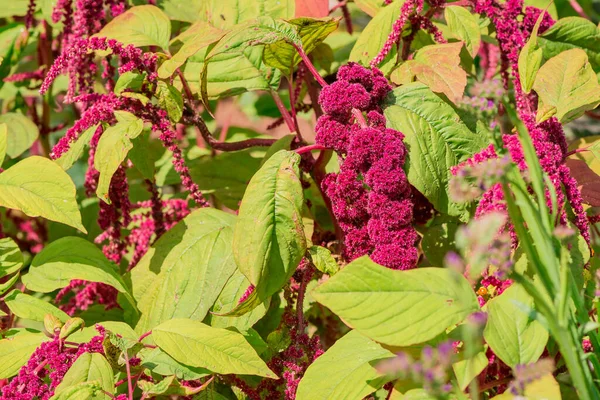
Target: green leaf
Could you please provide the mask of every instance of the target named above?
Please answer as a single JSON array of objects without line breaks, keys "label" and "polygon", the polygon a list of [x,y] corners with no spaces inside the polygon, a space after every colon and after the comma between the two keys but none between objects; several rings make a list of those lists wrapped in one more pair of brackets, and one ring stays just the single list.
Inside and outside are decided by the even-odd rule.
[{"label": "green leaf", "polygon": [[114,39],[126,45],[130,44],[138,47],[145,46],[160,46],[164,51],[168,52],[171,30],[171,23],[168,17],[158,7],[151,5],[139,5],[131,8],[124,13],[111,20],[96,36]]},{"label": "green leaf", "polygon": [[23,266],[23,256],[17,244],[10,237],[0,239],[0,278],[14,273],[19,271]]},{"label": "green leaf", "polygon": [[210,375],[210,371],[204,368],[191,367],[180,363],[175,360],[159,348],[153,349],[143,349],[140,354],[142,360],[141,365],[146,368],[150,369],[153,373],[165,376],[174,375],[179,379],[190,380],[200,379],[206,376]]},{"label": "green leaf", "polygon": [[193,180],[198,183],[200,189],[205,193],[212,194],[227,207],[234,210],[238,209],[249,181],[258,170],[261,164],[262,159],[255,154],[256,149],[247,149],[242,151],[232,152],[225,152],[212,156],[203,157],[196,161],[190,163],[190,174]]},{"label": "green leaf", "polygon": [[442,266],[447,253],[456,249],[455,241],[455,237],[458,226],[457,222],[447,221],[449,222],[442,221],[440,222],[435,220],[428,228],[423,235],[421,244],[424,255],[432,266]]},{"label": "green leaf", "polygon": [[[287,21],[297,29],[301,42],[301,46],[307,55],[311,52],[331,33],[336,30],[339,20],[330,18],[315,19],[313,18],[298,18]],[[289,42],[281,41],[276,43],[266,46],[264,52],[264,60],[266,64],[281,70],[284,75],[290,76],[294,68],[301,60],[295,48]]]},{"label": "green leaf", "polygon": [[313,363],[309,366],[299,384],[296,396],[297,400],[346,400],[361,399],[382,387],[386,382],[386,378],[376,370],[374,366],[377,362],[395,356],[389,351],[384,349],[378,344],[356,331],[351,331],[339,340]]},{"label": "green leaf", "polygon": [[143,121],[131,113],[124,111],[115,111],[115,116],[117,120],[116,124],[106,129],[99,139],[94,159],[94,167],[100,173],[96,192],[97,196],[106,203],[112,204],[108,194],[111,181],[114,174],[123,161],[125,160],[129,151],[133,147],[131,140],[137,137],[143,131]]},{"label": "green leaf", "polygon": [[288,134],[280,138],[272,145],[268,149],[260,163],[261,166],[273,155],[282,150],[291,150],[291,145],[297,135]]},{"label": "green leaf", "polygon": [[557,20],[555,24],[546,31],[538,39],[545,59],[549,59],[567,50],[575,48],[579,48],[585,51],[593,68],[596,72],[600,72],[600,29],[593,23],[587,19],[579,17],[565,17]]},{"label": "green leaf", "polygon": [[8,143],[7,144],[8,138],[8,129],[6,124],[2,123],[1,125],[0,123],[0,167],[4,161],[6,155]]},{"label": "green leaf", "polygon": [[145,76],[137,72],[129,71],[120,75],[116,83],[115,82],[114,93],[120,95],[127,89],[134,92],[137,92],[141,90],[144,82]]},{"label": "green leaf", "polygon": [[170,119],[173,123],[177,123],[181,118],[183,114],[183,99],[182,95],[174,86],[162,81],[157,81],[157,90],[158,104],[162,109],[166,110]]},{"label": "green leaf", "polygon": [[220,29],[214,27],[203,21],[197,21],[181,35],[177,39],[184,41],[184,43],[176,54],[162,64],[158,70],[158,75],[160,79],[165,79],[173,75],[179,67],[181,67],[189,58],[200,50],[218,41],[224,36],[226,32]]},{"label": "green leaf", "polygon": [[27,331],[23,331],[15,335],[0,340],[0,379],[7,379],[17,374],[19,370],[27,361],[38,346],[45,341],[51,340],[42,333],[32,333]]},{"label": "green leaf", "polygon": [[585,52],[580,49],[572,49],[563,52],[547,61],[538,71],[533,87],[539,97],[539,103],[536,118],[539,122],[554,116],[562,123],[567,123],[581,116],[585,111],[593,109],[600,103],[600,87],[597,76],[592,69]]},{"label": "green leaf", "polygon": [[[114,384],[113,371],[110,365],[104,356],[99,353],[91,353],[85,352],[79,356],[65,374],[62,381],[55,389],[55,395],[59,395],[68,388],[81,383],[94,381],[98,383],[101,388],[106,392],[114,395]],[[99,393],[92,399],[109,399],[112,397],[107,394]]]},{"label": "green leaf", "polygon": [[306,250],[306,241],[301,215],[303,203],[303,195],[298,164],[301,157],[294,152],[282,150],[272,156],[251,179],[241,204],[234,232],[233,245],[233,253],[239,269],[256,288],[256,292],[261,302],[279,290],[293,274]]},{"label": "green leaf", "polygon": [[[600,205],[600,135],[594,135],[581,138],[573,142],[569,146],[568,151],[581,150],[567,158],[565,164],[569,168],[571,176],[576,179],[583,202],[595,207]],[[580,151],[585,149],[589,151]]]},{"label": "green leaf", "polygon": [[329,250],[323,247],[314,245],[307,249],[307,254],[310,258],[311,261],[319,271],[332,276],[339,271],[339,266]]},{"label": "green leaf", "polygon": [[522,287],[515,283],[499,296],[491,300],[487,304],[488,321],[484,331],[484,338],[496,355],[512,369],[518,364],[528,364],[537,361],[544,350],[548,339],[548,333],[541,324],[530,317],[523,308],[533,308],[533,301]]},{"label": "green leaf", "polygon": [[444,16],[451,34],[457,39],[465,43],[465,45],[470,55],[475,58],[479,50],[481,43],[481,35],[477,15],[472,13],[464,7],[456,6],[450,6],[444,8]]},{"label": "green leaf", "polygon": [[31,217],[40,217],[65,224],[76,228],[84,233],[87,233],[81,222],[81,217],[76,200],[76,189],[71,179],[57,164],[46,158],[38,156],[33,156],[20,161],[0,174],[0,206],[19,210]]},{"label": "green leaf", "polygon": [[129,302],[133,303],[130,293],[118,271],[115,265],[108,261],[102,252],[93,244],[82,238],[76,237],[64,237],[49,244],[38,254],[34,258],[27,274],[22,277],[22,281],[29,290],[46,293],[65,287],[74,279],[104,283],[113,287],[125,295]]},{"label": "green leaf", "polygon": [[17,273],[4,282],[0,284],[0,296],[7,292],[8,290],[12,288],[14,284],[19,280],[20,275],[21,274]]},{"label": "green leaf", "polygon": [[394,346],[407,346],[424,342],[433,338],[451,326],[460,322],[469,314],[479,309],[478,302],[467,280],[453,271],[439,268],[423,268],[405,271],[397,271],[388,269],[371,261],[366,255],[353,261],[335,275],[312,292],[313,297],[340,317],[349,326],[376,341]]},{"label": "green leaf", "polygon": [[275,374],[271,371],[241,334],[224,329],[214,328],[197,321],[182,319],[172,319],[154,328],[152,335],[157,345],[175,359],[183,364],[195,367],[207,368],[215,373],[224,374],[231,374],[254,375],[270,378],[276,378]]},{"label": "green leaf", "polygon": [[155,4],[160,8],[173,20],[181,21],[193,23],[202,17],[206,7],[207,3],[205,0],[188,0],[184,2],[177,0],[160,0]]},{"label": "green leaf", "polygon": [[538,45],[538,30],[545,14],[543,11],[538,18],[529,39],[519,54],[518,62],[518,66],[522,89],[525,93],[529,93],[532,88],[543,57],[542,50]]},{"label": "green leaf", "polygon": [[7,127],[7,141],[6,154],[12,158],[16,158],[31,147],[39,135],[39,131],[37,127],[29,118],[18,112],[13,112],[0,115],[0,124],[4,123]]},{"label": "green leaf", "polygon": [[[138,336],[134,330],[127,324],[123,322],[115,321],[104,321],[100,323],[106,330],[119,335],[124,338],[128,339],[132,339],[137,341]],[[89,342],[93,337],[98,335],[98,332],[95,326],[89,326],[82,329],[81,331],[73,333],[69,338],[69,341],[78,343],[82,343]]]},{"label": "green leaf", "polygon": [[236,269],[231,246],[235,216],[215,209],[206,208],[193,212],[162,236],[143,257],[131,273],[134,297],[136,298],[141,317],[136,326],[136,331],[142,333],[171,318],[187,318],[202,321],[210,309],[228,280]]},{"label": "green leaf", "polygon": [[295,0],[257,0],[246,2],[241,2],[238,0],[209,0],[207,5],[208,15],[208,22],[212,25],[220,29],[232,28],[243,22],[263,16],[268,16],[272,18],[290,19],[294,17],[295,13]]},{"label": "green leaf", "polygon": [[[401,7],[405,0],[395,0],[394,2],[380,9],[363,30],[351,51],[348,61],[357,62],[367,67],[371,60],[377,56],[386,41],[394,23],[399,18]],[[378,67],[386,74],[390,72],[396,61],[396,50],[394,45],[384,61]]]},{"label": "green leaf", "polygon": [[52,314],[63,322],[65,322],[70,318],[66,313],[47,302],[32,296],[23,293],[18,290],[14,290],[4,297],[4,301],[13,314],[20,318],[43,322],[46,314]]},{"label": "green leaf", "polygon": [[[78,331],[80,331],[84,328],[85,324],[84,319],[77,317],[69,318],[61,328],[59,334],[59,339],[63,340],[69,337]],[[49,331],[52,332],[54,331]]]},{"label": "green leaf", "polygon": [[84,382],[66,388],[59,393],[56,394],[51,397],[50,400],[84,400],[93,399],[95,395],[101,388],[98,382]]},{"label": "green leaf", "polygon": [[485,352],[479,352],[473,357],[461,360],[452,364],[452,368],[455,374],[460,389],[464,391],[473,379],[479,375],[488,365],[488,359]]},{"label": "green leaf", "polygon": [[80,134],[76,141],[71,144],[68,150],[59,157],[59,158],[54,161],[65,171],[71,168],[80,157],[84,154],[84,150],[89,144],[91,140],[99,125],[99,123],[85,130],[82,134]]},{"label": "green leaf", "polygon": [[467,82],[467,74],[460,66],[460,53],[463,46],[462,42],[431,45],[423,47],[417,51],[413,60],[406,61],[397,69],[393,71],[390,78],[394,83],[399,84],[408,83],[412,81],[412,76],[416,76],[417,80],[427,85],[433,92],[445,94],[453,103],[457,103],[462,99]]},{"label": "green leaf", "polygon": [[408,151],[408,155],[404,166],[408,179],[434,206],[438,211],[465,219],[469,215],[465,205],[451,202],[448,193],[448,186],[451,175],[450,168],[467,159],[487,145],[486,138],[470,131],[452,107],[435,94],[426,86],[420,83],[411,83],[394,89],[388,97],[385,107],[385,114],[390,127],[404,133]]},{"label": "green leaf", "polygon": [[226,314],[233,310],[239,303],[243,295],[250,286],[248,279],[236,268],[236,269],[217,298],[209,315],[209,324],[214,327],[221,328],[234,327],[241,331],[246,331],[265,315],[269,307],[270,301],[270,297],[249,312],[237,317],[220,315],[218,314]]},{"label": "green leaf", "polygon": [[[274,44],[282,41],[301,46],[301,40],[294,26],[282,20],[276,20],[265,16],[238,26],[234,30],[227,34],[210,50],[205,59],[201,76],[200,88],[201,96],[205,104],[210,97],[208,83],[209,79],[220,83],[217,97],[238,94],[246,90],[252,90],[276,88],[278,83],[279,75],[265,66],[263,60],[264,45]],[[218,69],[208,67],[217,61]],[[224,70],[224,61],[231,67]],[[245,65],[249,60],[253,67]],[[215,78],[215,70],[218,71]],[[253,78],[259,78],[258,82]],[[259,84],[259,87],[252,87]]]},{"label": "green leaf", "polygon": [[374,17],[384,5],[385,1],[383,0],[355,0],[354,2],[358,8],[359,8],[364,12],[370,16]]},{"label": "green leaf", "polygon": [[195,55],[194,60],[190,60],[182,67],[185,78],[193,91],[199,94],[201,90],[201,76],[206,80],[206,91],[209,99],[216,99],[240,94],[248,91],[278,89],[281,76],[279,69],[268,67],[263,60],[264,46],[253,46],[216,55],[212,57],[209,64],[205,67],[204,56]]}]

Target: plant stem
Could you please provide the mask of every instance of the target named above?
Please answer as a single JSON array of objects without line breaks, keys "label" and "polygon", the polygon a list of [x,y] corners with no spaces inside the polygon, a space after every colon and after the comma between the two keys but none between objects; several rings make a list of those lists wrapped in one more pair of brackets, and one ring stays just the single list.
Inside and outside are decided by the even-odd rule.
[{"label": "plant stem", "polygon": [[322,78],[302,48],[294,44],[293,46],[294,46],[297,51],[307,67],[317,82],[323,87],[328,86],[327,82]]},{"label": "plant stem", "polygon": [[355,108],[353,108],[352,111],[352,113],[355,118],[359,124],[363,129],[367,127],[367,124],[365,119],[361,111]]},{"label": "plant stem", "polygon": [[252,147],[260,146],[263,147],[268,147],[275,143],[276,139],[263,139],[259,138],[249,139],[241,141],[229,143],[227,142],[220,142],[214,139],[204,121],[199,115],[197,115],[190,120],[190,122],[195,125],[198,130],[201,134],[206,143],[210,145],[213,149],[223,151],[237,151]]},{"label": "plant stem", "polygon": [[310,145],[299,148],[294,151],[298,154],[302,154],[315,150],[328,150],[328,148],[324,146],[316,144],[312,144],[314,145]]},{"label": "plant stem", "polygon": [[578,0],[569,0],[569,3],[573,9],[577,12],[578,15],[589,20],[590,19],[581,6],[577,1]]},{"label": "plant stem", "polygon": [[145,338],[152,334],[152,331],[151,330],[143,334],[139,337],[138,342],[142,342]]},{"label": "plant stem", "polygon": [[129,358],[126,350],[124,353],[126,368],[127,377],[129,400],[133,400],[133,387],[132,383],[130,366],[129,362]]},{"label": "plant stem", "polygon": [[296,133],[296,129],[295,124],[292,117],[288,111],[276,90],[271,90],[271,94],[276,104],[276,105],[280,112],[291,134],[292,133]]}]

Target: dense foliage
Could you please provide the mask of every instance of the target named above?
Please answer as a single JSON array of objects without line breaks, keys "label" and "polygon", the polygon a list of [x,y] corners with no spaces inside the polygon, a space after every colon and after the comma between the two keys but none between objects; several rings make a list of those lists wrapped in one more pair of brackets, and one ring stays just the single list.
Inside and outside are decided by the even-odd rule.
[{"label": "dense foliage", "polygon": [[592,0],[456,0],[6,0],[0,7],[0,399],[294,399],[301,400],[498,399],[600,399],[600,351],[599,332],[600,264],[595,253],[600,247],[600,134],[596,126],[600,96],[600,14]]}]

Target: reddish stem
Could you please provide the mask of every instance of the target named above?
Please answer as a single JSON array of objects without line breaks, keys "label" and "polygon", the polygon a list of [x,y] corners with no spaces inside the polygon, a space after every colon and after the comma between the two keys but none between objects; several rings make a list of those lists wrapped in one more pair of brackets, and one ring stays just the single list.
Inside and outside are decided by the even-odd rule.
[{"label": "reddish stem", "polygon": [[142,342],[145,338],[152,334],[152,331],[151,330],[143,334],[139,337],[138,342]]},{"label": "reddish stem", "polygon": [[257,138],[244,140],[242,141],[229,143],[225,142],[219,142],[213,138],[208,128],[200,116],[198,115],[188,121],[197,127],[203,138],[213,149],[224,151],[237,151],[256,146],[268,147],[275,143],[276,139],[265,139]]},{"label": "reddish stem", "polygon": [[363,129],[367,127],[367,124],[365,119],[361,111],[355,108],[353,108],[352,111],[352,113],[355,118],[359,124]]},{"label": "reddish stem", "polygon": [[319,84],[323,87],[328,86],[328,85],[318,72],[302,48],[294,44],[294,46],[300,56],[311,73]]},{"label": "reddish stem", "polygon": [[590,19],[581,6],[577,1],[578,0],[569,0],[569,3],[572,7],[577,13],[580,16],[589,20]]},{"label": "reddish stem", "polygon": [[296,133],[295,125],[291,115],[288,111],[276,90],[271,90],[271,94],[276,104],[276,105],[285,121],[288,128],[291,133]]},{"label": "reddish stem", "polygon": [[324,146],[316,144],[312,144],[314,145],[310,145],[299,148],[295,150],[296,153],[301,155],[302,154],[315,150],[328,150],[328,148]]},{"label": "reddish stem", "polygon": [[126,368],[127,377],[128,389],[128,394],[129,394],[128,398],[129,400],[133,400],[133,389],[131,373],[129,359],[127,352],[126,350],[124,353]]}]

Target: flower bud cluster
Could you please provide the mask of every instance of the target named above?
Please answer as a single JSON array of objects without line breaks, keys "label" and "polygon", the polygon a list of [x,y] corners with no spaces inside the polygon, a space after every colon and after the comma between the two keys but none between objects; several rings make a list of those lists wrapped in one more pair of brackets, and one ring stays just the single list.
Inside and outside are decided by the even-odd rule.
[{"label": "flower bud cluster", "polygon": [[324,191],[331,201],[334,214],[345,236],[345,258],[352,260],[368,253],[375,262],[393,269],[409,269],[415,267],[418,257],[418,252],[415,246],[418,236],[412,226],[413,208],[411,187],[403,170],[407,150],[403,142],[403,133],[385,127],[386,120],[379,105],[391,89],[389,84],[381,72],[375,68],[371,70],[354,63],[350,63],[340,68],[337,81],[322,90],[319,101],[326,114],[319,118],[316,128],[316,144],[335,149],[341,160],[339,173],[327,175],[322,184]]}]

